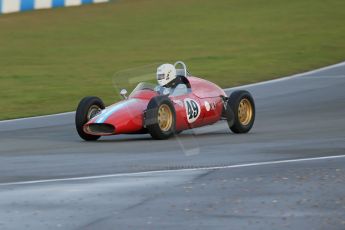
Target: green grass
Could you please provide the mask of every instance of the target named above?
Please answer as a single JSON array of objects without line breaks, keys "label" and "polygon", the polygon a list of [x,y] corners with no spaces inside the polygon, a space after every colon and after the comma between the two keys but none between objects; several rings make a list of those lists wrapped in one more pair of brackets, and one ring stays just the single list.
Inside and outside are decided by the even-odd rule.
[{"label": "green grass", "polygon": [[339,62],[345,59],[345,0],[339,0],[191,0],[125,0],[111,3],[7,15],[0,16],[0,106],[1,110],[0,119],[4,119],[47,114],[74,110],[79,100],[85,95],[97,95],[110,105],[117,97],[117,91],[112,83],[114,74],[118,71],[129,68],[153,63],[172,62],[176,60],[184,60],[189,66],[192,73],[209,79],[225,87],[275,78]]}]

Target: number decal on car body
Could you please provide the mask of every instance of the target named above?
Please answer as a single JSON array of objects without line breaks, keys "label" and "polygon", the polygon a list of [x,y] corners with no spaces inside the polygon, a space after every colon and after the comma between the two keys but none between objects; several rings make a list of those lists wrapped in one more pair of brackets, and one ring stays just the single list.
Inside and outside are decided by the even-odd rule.
[{"label": "number decal on car body", "polygon": [[187,97],[184,101],[185,106],[186,110],[187,118],[188,122],[191,123],[195,122],[199,116],[201,111],[200,106],[195,100],[188,98]]}]

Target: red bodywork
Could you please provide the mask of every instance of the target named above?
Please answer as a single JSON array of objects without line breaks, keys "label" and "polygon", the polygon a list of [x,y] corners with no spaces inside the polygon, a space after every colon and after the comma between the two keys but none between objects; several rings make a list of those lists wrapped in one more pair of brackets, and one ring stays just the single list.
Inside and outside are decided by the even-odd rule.
[{"label": "red bodywork", "polygon": [[[222,96],[226,97],[225,92],[218,86],[206,80],[195,77],[188,77],[188,80],[191,86],[191,91],[190,93],[178,96],[169,96],[174,105],[176,113],[176,131],[180,131],[192,128],[213,124],[221,119],[223,108],[223,101]],[[145,133],[144,120],[144,113],[147,108],[149,102],[153,97],[158,96],[157,92],[145,89],[137,91],[126,99],[112,105],[103,110],[100,114],[93,118],[87,123],[84,126],[84,131],[89,134],[94,135],[107,135],[122,134]],[[195,101],[200,107],[199,115],[195,121],[190,122],[187,117],[187,110],[185,102],[185,99]],[[93,131],[90,127],[93,125],[106,125],[114,127],[115,132],[109,133],[110,132]]]}]

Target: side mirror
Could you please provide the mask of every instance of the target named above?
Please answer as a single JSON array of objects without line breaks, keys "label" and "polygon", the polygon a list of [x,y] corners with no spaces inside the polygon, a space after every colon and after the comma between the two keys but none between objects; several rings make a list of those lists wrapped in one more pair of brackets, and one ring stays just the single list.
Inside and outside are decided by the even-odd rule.
[{"label": "side mirror", "polygon": [[127,90],[125,89],[123,89],[120,91],[120,95],[125,99],[127,99],[127,95],[126,97],[127,94]]}]

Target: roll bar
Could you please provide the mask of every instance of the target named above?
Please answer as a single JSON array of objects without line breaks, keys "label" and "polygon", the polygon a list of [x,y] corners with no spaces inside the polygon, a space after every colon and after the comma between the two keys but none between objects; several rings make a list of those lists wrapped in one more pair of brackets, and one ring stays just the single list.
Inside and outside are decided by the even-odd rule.
[{"label": "roll bar", "polygon": [[[181,61],[177,61],[174,65],[174,66],[176,70],[176,74],[180,76],[188,77],[188,73],[186,64],[185,63]],[[178,69],[177,66],[180,65],[183,67],[182,69]]]}]

